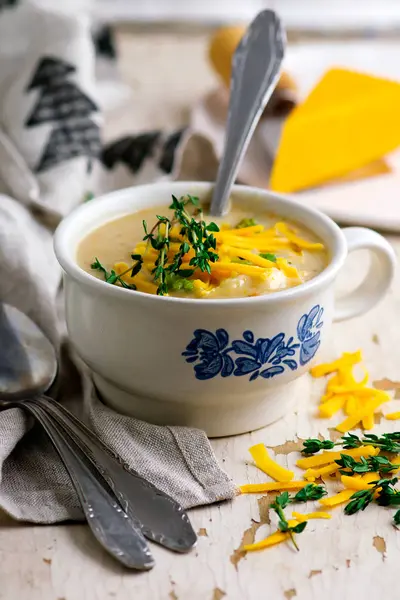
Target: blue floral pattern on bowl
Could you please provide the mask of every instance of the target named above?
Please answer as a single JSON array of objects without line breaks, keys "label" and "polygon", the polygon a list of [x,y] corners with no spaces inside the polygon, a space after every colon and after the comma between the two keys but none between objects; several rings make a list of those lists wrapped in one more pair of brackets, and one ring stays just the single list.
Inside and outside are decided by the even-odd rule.
[{"label": "blue floral pattern on bowl", "polygon": [[268,379],[280,374],[289,369],[293,371],[297,369],[299,365],[304,366],[314,357],[320,345],[323,309],[320,305],[316,305],[299,319],[297,327],[297,339],[282,332],[271,338],[256,338],[251,330],[244,331],[241,338],[230,342],[228,332],[224,329],[217,329],[215,333],[204,329],[198,329],[194,331],[193,338],[182,354],[188,363],[194,363],[195,377],[200,380],[208,380],[220,375],[221,377],[238,376],[249,376],[249,382],[261,377]]}]

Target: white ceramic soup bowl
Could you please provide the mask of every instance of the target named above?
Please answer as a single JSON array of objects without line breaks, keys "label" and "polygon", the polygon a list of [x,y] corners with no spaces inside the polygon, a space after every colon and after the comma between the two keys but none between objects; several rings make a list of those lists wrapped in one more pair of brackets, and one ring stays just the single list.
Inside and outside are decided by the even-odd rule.
[{"label": "white ceramic soup bowl", "polygon": [[[392,248],[384,238],[375,232],[362,228],[340,229],[331,219],[299,202],[255,188],[235,186],[231,197],[251,200],[255,212],[262,209],[304,225],[313,231],[326,245],[331,259],[327,268],[313,279],[297,287],[258,297],[208,300],[156,296],[128,290],[108,284],[87,273],[78,266],[76,259],[78,244],[89,232],[110,220],[152,206],[169,205],[172,193],[178,197],[188,193],[210,199],[212,185],[207,183],[180,182],[148,185],[118,191],[82,205],[62,222],[55,235],[55,252],[64,272],[67,324],[70,338],[79,355],[92,371],[95,383],[105,403],[120,412],[159,424],[195,426],[204,429],[210,437],[242,433],[259,428],[278,419],[292,406],[294,382],[309,369],[334,320],[346,319],[367,311],[386,293],[393,277],[395,258]],[[350,250],[369,249],[373,257],[368,275],[359,288],[334,305],[334,282]]]}]

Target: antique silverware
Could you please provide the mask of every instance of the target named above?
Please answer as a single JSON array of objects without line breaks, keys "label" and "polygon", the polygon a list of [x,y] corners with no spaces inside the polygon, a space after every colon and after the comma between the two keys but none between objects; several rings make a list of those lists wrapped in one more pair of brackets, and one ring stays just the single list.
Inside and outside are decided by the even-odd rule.
[{"label": "antique silverware", "polygon": [[57,426],[59,435],[65,433],[88,467],[97,473],[97,478],[112,490],[124,510],[140,527],[143,534],[150,539],[172,550],[179,552],[187,552],[195,545],[197,538],[186,513],[176,501],[143,478],[127,464],[107,446],[97,438],[91,430],[64,407],[42,393],[48,389],[56,374],[55,354],[52,346],[40,330],[25,316],[14,308],[4,305],[0,311],[0,341],[4,340],[0,348],[0,397],[4,408],[6,400],[23,402],[23,406],[30,410],[31,406],[38,407],[48,415]]},{"label": "antique silverware", "polygon": [[32,321],[15,308],[0,304],[0,410],[15,407],[24,408],[42,425],[58,453],[70,477],[78,496],[89,526],[96,538],[107,551],[127,567],[144,570],[150,569],[155,563],[142,533],[140,525],[131,512],[129,516],[122,508],[111,488],[90,469],[90,463],[80,450],[70,435],[58,425],[36,401],[36,395],[51,385],[57,371],[57,361],[55,353],[50,343]]}]

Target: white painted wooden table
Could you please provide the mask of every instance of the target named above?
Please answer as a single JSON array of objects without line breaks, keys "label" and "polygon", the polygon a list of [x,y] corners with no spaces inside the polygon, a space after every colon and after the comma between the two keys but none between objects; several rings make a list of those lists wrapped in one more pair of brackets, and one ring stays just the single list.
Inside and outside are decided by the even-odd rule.
[{"label": "white painted wooden table", "polygon": [[[290,600],[350,600],[376,597],[394,600],[400,597],[397,580],[400,555],[400,534],[391,526],[389,511],[373,507],[353,517],[344,516],[341,508],[334,509],[332,521],[310,521],[306,530],[299,538],[300,552],[294,552],[288,544],[245,556],[237,550],[242,543],[262,538],[270,532],[267,496],[263,495],[237,497],[234,501],[191,511],[190,515],[199,537],[197,548],[189,555],[177,556],[157,547],[151,547],[157,564],[151,572],[144,574],[126,572],[99,548],[85,525],[67,525],[40,527],[17,524],[0,515],[0,600],[221,600]],[[135,95],[128,123],[123,121],[117,110],[108,123],[108,136],[128,130],[184,123],[186,107],[214,82],[204,60],[205,35],[142,35],[135,38],[122,32],[119,37],[123,57],[122,68],[125,78],[134,87]],[[297,411],[275,425],[251,434],[213,441],[213,445],[218,458],[238,484],[265,481],[266,477],[248,462],[248,447],[258,441],[274,447],[278,462],[292,467],[298,455],[288,451],[297,447],[286,442],[320,434],[329,436],[329,430],[340,418],[328,422],[314,417],[321,386],[306,376],[299,394]],[[400,305],[400,280],[398,276],[388,297],[367,316],[334,326],[331,342],[325,349],[326,357],[333,358],[343,351],[351,351],[362,348],[372,380],[387,377],[400,380],[400,328],[398,324]],[[362,276],[365,257],[360,254],[352,257],[338,286],[342,290],[353,286]],[[383,419],[376,431],[394,430],[396,425]],[[400,237],[390,238],[399,254]]]}]

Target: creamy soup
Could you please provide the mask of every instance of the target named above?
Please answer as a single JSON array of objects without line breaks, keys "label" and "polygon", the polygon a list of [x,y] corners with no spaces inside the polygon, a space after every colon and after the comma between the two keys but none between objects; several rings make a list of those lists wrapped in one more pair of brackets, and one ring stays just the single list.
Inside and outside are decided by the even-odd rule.
[{"label": "creamy soup", "polygon": [[328,256],[323,244],[311,231],[304,227],[263,211],[255,213],[242,205],[233,204],[229,215],[213,220],[190,198],[176,200],[174,208],[162,206],[126,215],[105,224],[87,235],[78,247],[77,262],[85,271],[111,284],[147,293],[183,297],[208,299],[258,296],[294,287],[313,278],[325,268],[328,262]]}]

